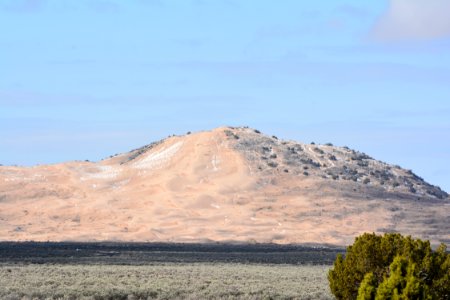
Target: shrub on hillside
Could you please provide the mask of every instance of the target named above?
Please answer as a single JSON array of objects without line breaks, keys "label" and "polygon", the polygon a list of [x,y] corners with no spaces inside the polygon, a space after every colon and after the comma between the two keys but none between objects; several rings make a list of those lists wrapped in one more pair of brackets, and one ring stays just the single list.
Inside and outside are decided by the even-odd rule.
[{"label": "shrub on hillside", "polygon": [[450,299],[450,255],[446,252],[446,248],[443,243],[436,251],[432,251],[429,241],[425,241],[413,239],[409,236],[405,237],[399,234],[390,233],[382,236],[366,233],[356,239],[353,245],[348,247],[345,256],[338,255],[333,267],[329,272],[328,277],[331,290],[337,299],[356,299],[360,300],[371,299]]},{"label": "shrub on hillside", "polygon": [[268,162],[268,166],[273,167],[271,168],[276,168],[278,165],[276,162],[270,161]]},{"label": "shrub on hillside", "polygon": [[324,151],[319,148],[315,147],[314,149],[313,147],[313,151],[315,151],[315,152],[320,154],[324,154]]}]

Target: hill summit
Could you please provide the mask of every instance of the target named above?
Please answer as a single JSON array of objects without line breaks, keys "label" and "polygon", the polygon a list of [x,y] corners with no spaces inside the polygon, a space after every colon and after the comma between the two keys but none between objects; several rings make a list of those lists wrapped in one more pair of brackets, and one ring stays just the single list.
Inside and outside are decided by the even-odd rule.
[{"label": "hill summit", "polygon": [[442,242],[450,244],[450,199],[447,193],[425,181],[411,171],[376,160],[365,154],[345,147],[337,147],[330,144],[320,145],[281,140],[247,127],[224,127],[208,131],[171,137],[98,162],[71,162],[25,168],[25,167],[0,166],[0,240],[68,241],[86,241],[245,242],[308,243],[344,245],[352,242],[354,237],[364,232],[399,232],[430,240],[434,243]]}]

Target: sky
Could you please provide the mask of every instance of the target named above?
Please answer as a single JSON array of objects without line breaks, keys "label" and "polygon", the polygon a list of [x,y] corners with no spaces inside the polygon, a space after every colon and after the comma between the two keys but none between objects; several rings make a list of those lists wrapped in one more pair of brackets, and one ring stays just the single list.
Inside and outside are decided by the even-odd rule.
[{"label": "sky", "polygon": [[0,0],[0,164],[29,166],[75,160],[97,160],[141,146],[170,135],[211,129],[221,126],[249,126],[280,138],[304,142],[331,143],[362,151],[377,159],[411,169],[426,180],[450,193],[450,17],[450,0],[332,0],[328,1],[208,0]]}]

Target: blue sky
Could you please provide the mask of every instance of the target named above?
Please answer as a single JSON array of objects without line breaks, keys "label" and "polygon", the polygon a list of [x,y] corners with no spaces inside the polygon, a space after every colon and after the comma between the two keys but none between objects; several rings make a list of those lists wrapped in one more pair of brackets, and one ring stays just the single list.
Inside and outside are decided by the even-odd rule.
[{"label": "blue sky", "polygon": [[378,159],[410,169],[430,182],[450,192],[450,20],[447,16],[450,6],[447,0],[300,1],[174,0],[77,0],[0,0],[0,164],[34,165],[81,159],[96,160],[143,145],[169,135],[213,128],[225,125],[247,125],[282,138],[319,143],[329,142],[363,151]]}]

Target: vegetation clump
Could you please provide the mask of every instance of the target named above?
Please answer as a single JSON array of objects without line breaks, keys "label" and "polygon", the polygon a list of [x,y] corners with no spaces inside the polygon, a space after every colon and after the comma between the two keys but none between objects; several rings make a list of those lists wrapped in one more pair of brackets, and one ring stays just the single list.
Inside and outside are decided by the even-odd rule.
[{"label": "vegetation clump", "polygon": [[323,154],[325,153],[323,150],[317,147],[313,148],[313,149],[316,153]]},{"label": "vegetation clump", "polygon": [[0,299],[17,300],[26,299],[35,300],[44,299],[48,300],[52,299],[119,300],[133,299],[137,300],[152,299],[333,299],[326,285],[326,271],[329,266],[313,265],[242,264],[238,263],[178,263],[164,262],[150,265],[112,265],[98,264],[88,265],[66,264],[26,264],[0,265]]},{"label": "vegetation clump", "polygon": [[356,239],[353,245],[348,247],[345,257],[339,254],[328,274],[329,284],[332,292],[337,299],[356,299],[360,300],[377,299],[450,299],[450,254],[446,252],[446,248],[443,243],[433,252],[429,242],[418,239],[413,239],[409,236],[405,237],[396,233],[389,233],[382,236],[366,233]]},{"label": "vegetation clump", "polygon": [[275,168],[279,165],[275,162],[271,161],[269,163],[268,161],[268,166],[274,168]]}]

